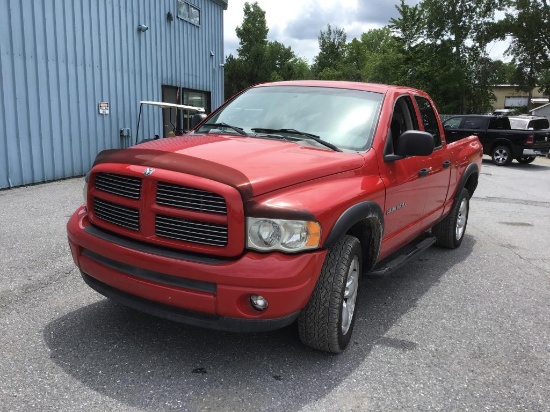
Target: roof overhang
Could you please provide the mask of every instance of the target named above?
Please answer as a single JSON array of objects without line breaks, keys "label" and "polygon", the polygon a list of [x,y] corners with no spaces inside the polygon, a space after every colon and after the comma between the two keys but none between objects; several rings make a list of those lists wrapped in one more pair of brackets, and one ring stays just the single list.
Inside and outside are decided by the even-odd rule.
[{"label": "roof overhang", "polygon": [[223,7],[224,10],[227,10],[228,4],[228,0],[212,0],[213,2],[218,4]]}]

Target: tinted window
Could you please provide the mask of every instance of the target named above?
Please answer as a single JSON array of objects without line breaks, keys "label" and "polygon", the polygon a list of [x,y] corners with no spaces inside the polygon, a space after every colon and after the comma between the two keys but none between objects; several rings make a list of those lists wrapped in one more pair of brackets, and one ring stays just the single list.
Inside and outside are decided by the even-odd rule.
[{"label": "tinted window", "polygon": [[510,119],[507,117],[496,117],[490,119],[489,125],[488,129],[500,129],[507,130],[511,129],[510,123]]},{"label": "tinted window", "polygon": [[484,127],[485,122],[483,118],[482,118],[469,117],[465,119],[463,127],[464,129],[475,130],[483,129]]},{"label": "tinted window", "polygon": [[438,121],[435,112],[432,107],[429,101],[425,98],[417,96],[415,98],[419,108],[422,121],[425,131],[431,133],[434,137],[434,141],[435,147],[441,147],[441,138]]},{"label": "tinted window", "polygon": [[548,129],[550,127],[548,119],[538,119],[534,120],[531,120],[528,127],[529,129],[536,130]]}]

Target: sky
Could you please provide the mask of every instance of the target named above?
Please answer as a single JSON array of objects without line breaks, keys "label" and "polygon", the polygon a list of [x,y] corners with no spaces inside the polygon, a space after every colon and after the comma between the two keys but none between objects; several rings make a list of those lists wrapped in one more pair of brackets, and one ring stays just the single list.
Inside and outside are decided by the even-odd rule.
[{"label": "sky", "polygon": [[[388,24],[392,17],[397,18],[399,14],[395,6],[399,4],[399,0],[258,0],[258,4],[266,13],[267,25],[269,29],[268,40],[277,41],[292,48],[296,55],[306,59],[311,64],[318,53],[318,37],[321,30],[326,30],[328,23],[333,27],[337,27],[345,29],[348,41],[371,29],[380,28]],[[224,13],[224,23],[225,55],[235,54],[240,42],[235,33],[235,28],[241,25],[244,17],[243,9],[246,0],[228,0],[228,8]],[[493,59],[501,58],[506,46],[501,42],[489,45],[488,52]],[[406,4],[411,5],[417,4],[420,0],[410,0]],[[248,0],[251,4],[255,0]]]}]

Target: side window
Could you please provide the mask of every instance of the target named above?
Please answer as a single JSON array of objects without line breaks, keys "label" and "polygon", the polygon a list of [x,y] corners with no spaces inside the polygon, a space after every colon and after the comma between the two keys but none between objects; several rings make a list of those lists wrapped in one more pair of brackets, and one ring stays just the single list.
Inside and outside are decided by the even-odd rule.
[{"label": "side window", "polygon": [[459,129],[462,119],[461,117],[454,117],[450,118],[444,122],[444,128],[447,129]]},{"label": "side window", "polygon": [[390,125],[385,153],[388,154],[393,154],[397,141],[402,133],[408,130],[418,130],[418,126],[411,98],[408,96],[402,96],[396,100]]},{"label": "side window", "polygon": [[441,147],[442,144],[438,121],[435,113],[430,102],[425,97],[415,96],[415,99],[418,105],[423,125],[425,131],[431,133],[434,137],[434,144],[435,148]]},{"label": "side window", "polygon": [[484,125],[484,121],[482,118],[474,117],[469,117],[465,119],[463,128],[465,129],[472,130],[478,130],[483,129]]}]

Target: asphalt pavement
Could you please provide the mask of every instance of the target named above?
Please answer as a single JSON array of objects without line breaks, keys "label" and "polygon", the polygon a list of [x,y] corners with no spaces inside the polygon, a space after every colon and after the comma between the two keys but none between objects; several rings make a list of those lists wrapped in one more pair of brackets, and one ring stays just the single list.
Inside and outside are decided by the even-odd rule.
[{"label": "asphalt pavement", "polygon": [[295,326],[264,334],[232,334],[194,328],[159,319],[113,304],[84,285],[72,261],[66,241],[65,222],[81,202],[83,178],[0,191],[0,411],[162,411],[167,410],[214,411],[550,411],[550,159],[539,158],[532,164],[497,167],[485,159],[477,193],[472,200],[467,233],[461,248],[451,251],[432,247],[418,259],[386,278],[363,278],[359,295],[358,316],[351,344],[343,354],[332,355],[311,350],[300,344]]}]

